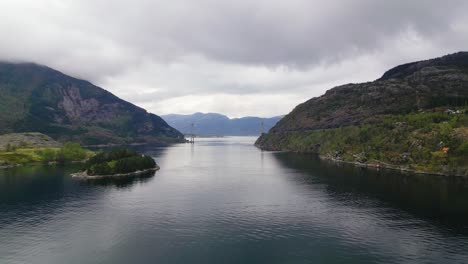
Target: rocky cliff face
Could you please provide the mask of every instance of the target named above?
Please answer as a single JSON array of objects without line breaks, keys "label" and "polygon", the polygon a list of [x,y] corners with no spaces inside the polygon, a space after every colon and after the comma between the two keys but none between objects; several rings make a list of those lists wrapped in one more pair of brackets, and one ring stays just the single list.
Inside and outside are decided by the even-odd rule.
[{"label": "rocky cliff face", "polygon": [[357,84],[349,84],[333,88],[320,97],[313,98],[298,106],[270,130],[273,133],[292,131],[300,131],[333,128],[358,124],[366,119],[383,114],[403,114],[422,109],[433,108],[439,106],[463,106],[468,104],[468,52],[462,52],[435,59],[407,64],[396,67],[388,71],[379,79],[373,82]]},{"label": "rocky cliff face", "polygon": [[0,63],[0,118],[1,124],[0,133],[19,132],[41,132],[61,141],[71,140],[80,142],[84,144],[120,144],[149,142],[154,143],[183,142],[182,134],[170,126],[158,116],[147,112],[140,108],[117,97],[103,89],[88,82],[70,77],[47,67],[34,64],[22,64]]}]

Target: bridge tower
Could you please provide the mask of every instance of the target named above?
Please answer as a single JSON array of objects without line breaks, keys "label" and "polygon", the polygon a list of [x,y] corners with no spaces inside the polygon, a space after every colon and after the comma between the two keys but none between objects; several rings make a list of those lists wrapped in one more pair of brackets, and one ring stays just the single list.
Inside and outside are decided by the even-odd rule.
[{"label": "bridge tower", "polygon": [[189,142],[192,144],[194,144],[195,136],[194,130],[195,126],[195,124],[193,123],[191,123],[191,130]]}]

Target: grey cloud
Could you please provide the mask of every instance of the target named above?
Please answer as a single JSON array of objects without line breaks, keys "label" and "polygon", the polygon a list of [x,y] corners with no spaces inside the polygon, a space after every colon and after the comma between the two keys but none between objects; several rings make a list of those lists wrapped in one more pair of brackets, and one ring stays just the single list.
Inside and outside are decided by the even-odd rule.
[{"label": "grey cloud", "polygon": [[[32,61],[48,65],[80,78],[88,79],[137,104],[154,106],[148,110],[160,113],[176,110],[170,104],[188,105],[186,95],[207,96],[252,96],[243,111],[256,104],[274,105],[263,100],[266,95],[287,95],[291,98],[284,109],[318,94],[338,83],[363,81],[378,77],[386,68],[408,61],[437,56],[463,49],[468,41],[468,18],[465,13],[468,3],[461,0],[443,1],[369,0],[329,1],[307,0],[240,0],[236,1],[196,0],[136,0],[132,1],[114,0],[2,0],[0,4],[0,60]],[[236,116],[236,108],[213,103],[210,111],[223,111]],[[259,109],[252,107],[252,116]],[[282,103],[275,96],[274,103]]]},{"label": "grey cloud", "polygon": [[[378,50],[383,42],[396,37],[407,30],[412,30],[427,39],[451,31],[451,25],[455,17],[464,16],[465,1],[396,1],[374,0],[340,1],[313,1],[309,0],[277,1],[258,0],[254,1],[216,1],[212,0],[192,1],[156,1],[124,2],[107,0],[99,1],[100,5],[93,1],[80,2],[76,9],[92,15],[95,20],[90,29],[133,48],[161,59],[172,59],[185,54],[199,54],[215,60],[246,64],[267,65],[288,65],[292,66],[311,65],[323,61],[336,61],[347,57]],[[95,29],[95,25],[100,22],[101,26]]]}]

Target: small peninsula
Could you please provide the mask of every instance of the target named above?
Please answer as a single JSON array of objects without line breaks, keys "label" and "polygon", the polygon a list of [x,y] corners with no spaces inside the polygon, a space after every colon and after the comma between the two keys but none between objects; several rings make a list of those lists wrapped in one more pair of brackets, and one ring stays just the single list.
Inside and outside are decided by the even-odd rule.
[{"label": "small peninsula", "polygon": [[73,177],[88,179],[96,179],[112,177],[118,177],[135,176],[155,171],[159,169],[159,167],[151,156],[141,155],[134,151],[126,148],[121,148],[98,153],[87,161],[82,171],[72,174]]}]

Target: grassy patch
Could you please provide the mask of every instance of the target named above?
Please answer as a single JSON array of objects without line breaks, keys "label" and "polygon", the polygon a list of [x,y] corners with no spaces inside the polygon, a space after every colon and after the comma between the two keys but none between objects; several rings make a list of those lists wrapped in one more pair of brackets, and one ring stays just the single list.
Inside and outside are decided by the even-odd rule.
[{"label": "grassy patch", "polygon": [[63,147],[59,148],[55,148],[39,147],[35,148],[33,147],[11,147],[8,149],[0,149],[0,164],[15,165],[20,164],[39,163],[58,162],[62,163],[74,161],[80,161],[85,160],[93,156],[94,152],[82,148],[79,144],[75,143],[65,143]]}]

